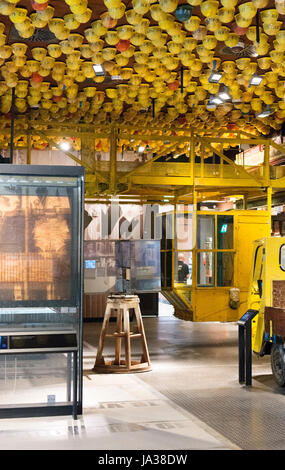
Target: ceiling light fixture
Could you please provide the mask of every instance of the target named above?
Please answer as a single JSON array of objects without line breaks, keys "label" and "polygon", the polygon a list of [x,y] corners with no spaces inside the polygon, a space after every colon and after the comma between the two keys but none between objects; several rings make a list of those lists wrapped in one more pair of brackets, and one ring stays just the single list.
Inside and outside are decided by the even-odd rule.
[{"label": "ceiling light fixture", "polygon": [[223,103],[223,100],[217,96],[216,96],[212,98],[212,103],[217,104],[218,104],[218,105]]},{"label": "ceiling light fixture", "polygon": [[93,64],[93,69],[95,73],[96,76],[103,76],[105,75],[105,71],[102,65],[100,64]]},{"label": "ceiling light fixture", "polygon": [[260,113],[255,116],[259,118],[264,118],[270,115],[274,112],[270,107],[268,104]]},{"label": "ceiling light fixture", "polygon": [[218,83],[222,77],[222,74],[220,72],[216,71],[216,60],[214,60],[213,63],[213,68],[211,73],[208,79],[208,82],[211,83]]},{"label": "ceiling light fixture", "polygon": [[63,141],[62,143],[61,141],[60,148],[64,151],[68,151],[70,149],[70,145],[69,142],[65,141]]},{"label": "ceiling light fixture", "polygon": [[262,83],[263,78],[260,76],[256,74],[253,74],[249,82],[249,88],[251,85],[256,86],[260,85],[261,81]]},{"label": "ceiling light fixture", "polygon": [[222,76],[223,75],[219,72],[215,72],[213,71],[209,77],[208,80],[209,83],[218,83],[220,80]]},{"label": "ceiling light fixture", "polygon": [[227,87],[223,87],[225,88],[218,94],[218,98],[219,98],[224,101],[229,100],[231,100],[231,97],[228,91],[228,88]]},{"label": "ceiling light fixture", "polygon": [[206,103],[206,108],[210,110],[212,109],[216,109],[216,104],[217,103],[213,102],[214,97],[211,95],[208,100],[207,105]]}]

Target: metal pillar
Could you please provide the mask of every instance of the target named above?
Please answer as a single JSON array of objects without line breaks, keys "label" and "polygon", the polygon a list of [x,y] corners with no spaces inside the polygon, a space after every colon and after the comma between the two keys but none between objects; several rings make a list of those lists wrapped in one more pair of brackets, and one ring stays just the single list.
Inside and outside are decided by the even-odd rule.
[{"label": "metal pillar", "polygon": [[10,154],[9,163],[12,164],[13,164],[14,145],[14,116],[15,98],[15,88],[12,88],[12,95],[11,114],[11,126],[10,145]]},{"label": "metal pillar", "polygon": [[118,132],[116,127],[112,126],[111,134],[110,139],[110,190],[112,194],[114,194],[116,189],[116,183],[117,163],[117,132]]}]

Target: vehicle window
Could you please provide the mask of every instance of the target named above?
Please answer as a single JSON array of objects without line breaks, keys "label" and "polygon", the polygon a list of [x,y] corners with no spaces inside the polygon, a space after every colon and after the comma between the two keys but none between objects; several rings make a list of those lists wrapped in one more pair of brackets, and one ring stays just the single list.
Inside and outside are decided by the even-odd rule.
[{"label": "vehicle window", "polygon": [[284,272],[285,270],[285,244],[283,244],[280,248],[280,252],[279,259],[280,267]]}]

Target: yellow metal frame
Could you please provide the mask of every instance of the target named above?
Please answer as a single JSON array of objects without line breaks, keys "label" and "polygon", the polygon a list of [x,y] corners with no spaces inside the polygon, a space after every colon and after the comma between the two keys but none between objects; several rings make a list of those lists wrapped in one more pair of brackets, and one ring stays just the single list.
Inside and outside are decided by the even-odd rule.
[{"label": "yellow metal frame", "polygon": [[[263,189],[269,187],[276,191],[285,187],[285,175],[278,179],[271,178],[270,173],[269,151],[271,146],[285,154],[285,146],[279,145],[270,139],[263,137],[256,137],[244,131],[231,131],[224,129],[217,135],[213,132],[206,135],[199,135],[200,130],[189,128],[145,128],[135,129],[131,126],[123,126],[113,123],[108,127],[97,128],[93,125],[60,123],[60,131],[57,123],[28,121],[26,129],[15,129],[14,133],[15,137],[27,135],[27,163],[31,163],[31,136],[40,136],[58,149],[58,144],[53,140],[56,136],[85,138],[102,139],[108,139],[110,149],[109,168],[107,172],[100,169],[100,161],[95,170],[82,158],[78,158],[70,152],[63,152],[72,160],[86,168],[86,197],[97,197],[103,194],[107,196],[127,194],[147,197],[146,188],[151,193],[162,195],[169,194],[182,201],[193,202],[193,188],[197,191],[197,201],[201,200],[210,192],[224,195],[235,194],[248,195],[255,192],[260,194]],[[138,142],[161,142],[161,149],[152,159],[132,170],[118,173],[117,168],[117,153],[119,142],[124,140]],[[238,144],[257,145],[264,145],[264,163],[253,174],[245,167],[237,165],[222,152],[222,148],[226,146],[233,146]],[[171,152],[178,154],[185,153],[185,148],[179,149],[181,145],[190,147],[189,154],[189,163],[157,163],[159,157]],[[216,165],[217,171],[213,171],[214,165],[206,165],[204,152],[208,149],[220,157],[220,163]],[[194,163],[198,148],[200,153],[200,163]],[[9,135],[9,129],[5,128],[0,133]]]}]

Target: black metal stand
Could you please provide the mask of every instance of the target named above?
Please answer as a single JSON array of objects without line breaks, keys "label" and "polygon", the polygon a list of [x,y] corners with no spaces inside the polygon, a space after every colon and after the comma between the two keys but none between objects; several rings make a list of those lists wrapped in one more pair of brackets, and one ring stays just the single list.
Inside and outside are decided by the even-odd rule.
[{"label": "black metal stand", "polygon": [[250,386],[252,385],[252,329],[251,324],[252,320],[258,312],[257,310],[252,310],[250,309],[244,314],[238,322],[239,332],[238,330],[239,350],[239,383],[241,384],[245,383],[245,385]]}]

